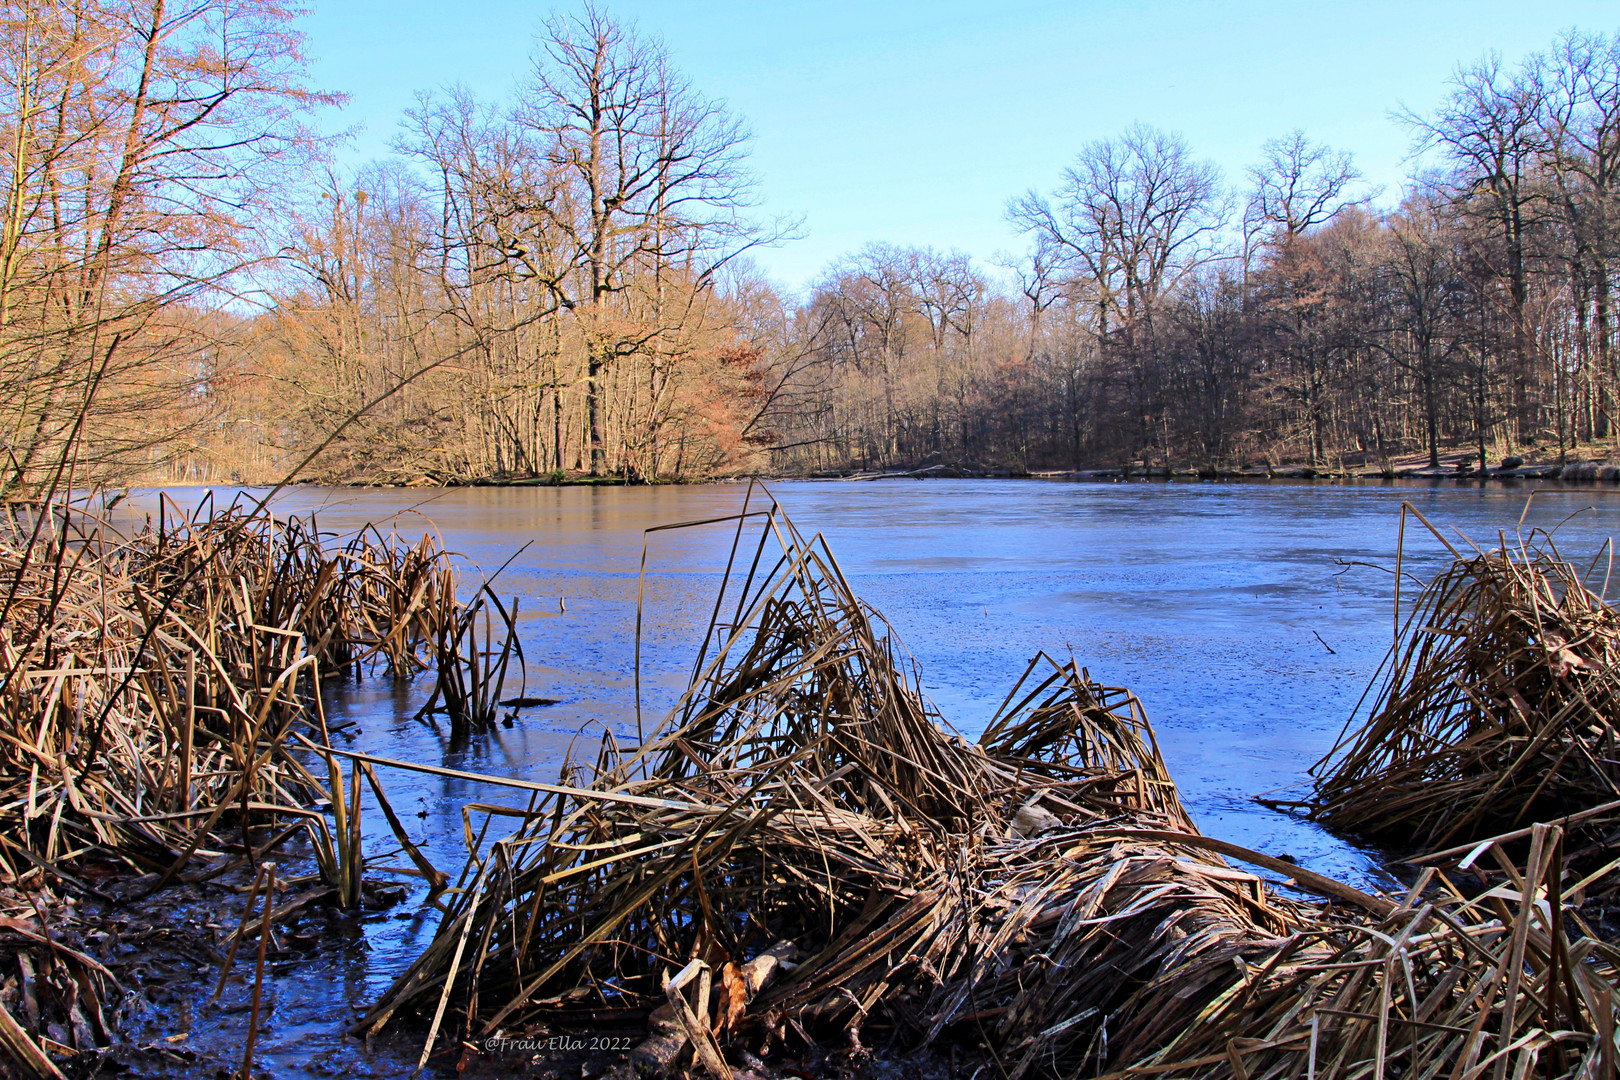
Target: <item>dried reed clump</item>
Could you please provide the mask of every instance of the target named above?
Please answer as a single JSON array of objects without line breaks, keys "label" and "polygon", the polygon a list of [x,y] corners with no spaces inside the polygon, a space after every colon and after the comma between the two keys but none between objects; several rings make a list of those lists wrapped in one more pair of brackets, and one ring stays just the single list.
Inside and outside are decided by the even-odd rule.
[{"label": "dried reed clump", "polygon": [[[1620,754],[1616,726],[1620,711],[1620,620],[1601,595],[1586,586],[1580,569],[1559,556],[1549,537],[1539,543],[1461,554],[1426,586],[1405,622],[1397,643],[1373,682],[1378,689],[1364,723],[1318,765],[1309,815],[1332,828],[1396,844],[1407,850],[1428,851],[1579,813],[1587,818],[1579,833],[1581,849],[1605,845],[1605,817],[1589,812],[1620,798]],[[1572,850],[1572,858],[1590,856],[1593,850]]]},{"label": "dried reed clump", "polygon": [[[0,528],[0,788],[0,870],[15,879],[46,871],[85,892],[72,869],[79,859],[112,860],[147,875],[153,887],[169,882],[196,857],[218,859],[247,847],[250,823],[292,822],[259,846],[256,855],[306,831],[331,861],[321,872],[348,897],[359,893],[356,773],[347,782],[328,750],[317,687],[322,676],[372,666],[403,676],[434,664],[467,608],[455,598],[455,568],[431,536],[412,546],[369,529],[335,551],[324,548],[312,524],[277,520],[261,509],[207,504],[187,515],[165,502],[159,517],[128,538],[77,510],[60,505],[9,515]],[[322,806],[337,816],[336,834],[328,829]]]},{"label": "dried reed clump", "polygon": [[[1473,900],[1427,884],[1402,901],[1374,896],[1197,833],[1183,808],[1137,701],[1069,664],[1037,657],[976,744],[944,726],[882,621],[855,598],[823,543],[803,540],[772,506],[749,572],[723,586],[692,684],[660,734],[633,750],[606,741],[593,769],[575,767],[528,810],[481,809],[516,820],[514,833],[472,852],[433,942],[354,1029],[364,1035],[407,1013],[429,1022],[425,1062],[448,1018],[457,1047],[543,1025],[648,1023],[655,1034],[636,1052],[647,1068],[675,1069],[683,1045],[707,1074],[729,1078],[728,1053],[767,1052],[816,1040],[901,1051],[956,1040],[987,1045],[1006,1076],[1373,1076],[1523,1074],[1540,1063],[1559,1076],[1611,1076],[1613,982],[1604,947],[1564,933],[1555,830],[1543,830],[1516,888]],[[1223,851],[1281,872],[1343,904],[1291,901],[1221,858]],[[764,538],[775,535],[784,549],[771,565]]]},{"label": "dried reed clump", "polygon": [[[412,545],[370,527],[338,547],[324,545],[313,521],[278,520],[260,507],[204,505],[183,514],[165,499],[157,516],[129,537],[69,504],[8,508],[0,524],[0,882],[21,895],[48,895],[51,887],[110,900],[91,880],[133,897],[163,887],[203,858],[186,880],[206,880],[269,854],[293,837],[308,836],[318,872],[316,885],[272,908],[272,874],[260,933],[281,916],[314,902],[359,906],[366,867],[359,823],[362,770],[405,852],[435,889],[444,881],[407,838],[370,767],[356,763],[346,776],[329,742],[320,695],[321,679],[348,670],[408,676],[431,668],[453,732],[463,734],[493,719],[492,702],[516,650],[511,616],[485,585],[470,605],[457,599],[455,566],[431,534]],[[0,955],[21,981],[15,994],[0,985],[0,1052],[27,1075],[59,1076],[44,1049],[86,1049],[109,1041],[99,1003],[122,996],[109,970],[67,944],[35,903],[37,919],[0,914]],[[482,649],[472,632],[482,615]]]},{"label": "dried reed clump", "polygon": [[1304,927],[1269,943],[1237,939],[1186,962],[1169,964],[1115,1014],[1117,1050],[1106,1076],[1289,1078],[1294,1077],[1615,1077],[1616,950],[1596,938],[1568,906],[1563,881],[1562,832],[1557,826],[1535,825],[1527,861],[1517,865],[1494,845],[1505,881],[1469,897],[1431,868],[1399,902],[1387,901],[1383,914],[1310,918]]}]

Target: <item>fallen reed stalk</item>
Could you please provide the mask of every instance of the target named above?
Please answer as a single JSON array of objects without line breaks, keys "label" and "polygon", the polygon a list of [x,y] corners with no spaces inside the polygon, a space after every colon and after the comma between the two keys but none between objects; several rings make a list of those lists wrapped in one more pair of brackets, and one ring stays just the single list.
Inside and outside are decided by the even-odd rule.
[{"label": "fallen reed stalk", "polygon": [[[468,807],[471,850],[434,940],[353,1030],[366,1035],[407,1014],[429,1022],[424,1065],[443,1031],[451,1047],[552,1026],[648,1026],[653,1035],[636,1054],[646,1069],[678,1071],[684,1052],[709,1076],[727,1076],[727,1052],[768,1054],[825,1040],[852,1054],[960,1044],[1011,1080],[1026,1076],[1345,1077],[1613,1076],[1614,954],[1564,919],[1559,829],[1540,825],[1511,885],[1471,898],[1435,872],[1405,897],[1375,897],[1196,833],[1135,697],[1097,683],[1075,664],[1037,656],[976,743],[949,728],[923,696],[916,670],[879,617],[857,600],[822,540],[803,538],[771,503],[757,547],[737,551],[748,509],[740,516],[728,573],[688,692],[645,745],[621,748],[607,735],[594,764],[569,763],[559,785],[536,785],[529,808]],[[1286,898],[1253,873],[1226,864],[1220,850],[1269,865],[1337,898],[1328,904]],[[513,831],[486,845],[481,837],[500,819]]]}]

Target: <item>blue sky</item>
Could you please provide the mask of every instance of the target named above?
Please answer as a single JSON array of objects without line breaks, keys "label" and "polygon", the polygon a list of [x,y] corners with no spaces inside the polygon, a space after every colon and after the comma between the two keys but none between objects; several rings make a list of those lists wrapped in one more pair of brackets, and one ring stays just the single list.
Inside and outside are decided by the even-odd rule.
[{"label": "blue sky", "polygon": [[[1006,199],[1028,188],[1048,189],[1081,146],[1139,121],[1179,132],[1237,183],[1265,140],[1298,127],[1315,139],[1352,151],[1364,173],[1393,197],[1409,170],[1410,135],[1388,115],[1401,103],[1422,112],[1440,100],[1453,67],[1495,48],[1511,61],[1548,45],[1563,28],[1620,31],[1620,5],[1579,0],[1377,0],[1054,2],[1008,0],[998,5],[947,0],[855,3],[843,0],[619,0],[604,9],[664,40],[676,64],[703,94],[724,100],[750,125],[763,214],[804,215],[804,238],[758,254],[757,263],[790,289],[806,286],[829,261],[873,241],[961,250],[986,261],[1024,247],[1002,218]],[[461,82],[485,98],[504,98],[527,73],[536,32],[551,5],[510,0],[316,0],[305,22],[317,85],[351,95],[341,120],[359,127],[345,158],[352,162],[385,155],[416,92]]]}]

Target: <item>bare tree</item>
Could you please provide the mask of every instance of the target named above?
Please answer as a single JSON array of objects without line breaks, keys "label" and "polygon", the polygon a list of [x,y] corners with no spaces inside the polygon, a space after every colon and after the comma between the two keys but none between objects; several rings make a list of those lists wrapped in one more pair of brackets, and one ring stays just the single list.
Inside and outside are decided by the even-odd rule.
[{"label": "bare tree", "polygon": [[1245,235],[1268,229],[1277,231],[1277,242],[1285,244],[1314,226],[1330,222],[1347,208],[1366,203],[1367,197],[1353,198],[1348,194],[1362,177],[1349,153],[1333,151],[1331,147],[1311,141],[1298,128],[1286,136],[1268,141],[1262,147],[1262,163],[1250,168],[1251,193],[1244,214]]},{"label": "bare tree", "polygon": [[1159,298],[1216,255],[1213,242],[1223,222],[1225,208],[1217,170],[1212,164],[1196,160],[1182,138],[1136,124],[1116,140],[1095,141],[1083,150],[1050,200],[1031,192],[1009,206],[1010,220],[1035,236],[1036,246],[1048,259],[1067,266],[1072,279],[1084,277],[1097,302],[1097,332],[1101,347],[1108,348],[1112,330],[1119,328],[1123,351],[1132,360],[1143,443],[1149,442],[1156,425],[1147,401],[1154,310]]},{"label": "bare tree", "polygon": [[1528,426],[1532,334],[1526,319],[1529,270],[1526,261],[1532,217],[1540,197],[1536,181],[1539,163],[1546,146],[1544,121],[1545,90],[1539,68],[1534,64],[1512,73],[1504,71],[1499,56],[1493,53],[1474,65],[1459,69],[1452,81],[1452,91],[1432,118],[1406,112],[1402,117],[1418,134],[1419,146],[1439,148],[1458,171],[1455,196],[1461,208],[1479,213],[1490,226],[1487,259],[1507,286],[1514,362],[1514,420],[1521,426]]},{"label": "bare tree", "polygon": [[103,476],[145,464],[175,429],[196,370],[188,362],[210,322],[187,311],[188,306],[217,301],[263,256],[263,225],[285,206],[280,196],[315,144],[303,118],[313,106],[334,100],[306,88],[300,39],[288,10],[267,0],[205,0],[173,11],[164,0],[113,0],[100,4],[13,3],[0,16],[7,30],[0,44],[0,167],[5,221],[0,229],[0,437],[7,458],[0,470],[0,494],[40,485],[39,467],[71,451],[75,462]]},{"label": "bare tree", "polygon": [[586,391],[592,475],[603,472],[600,381],[604,368],[621,356],[638,352],[658,336],[660,326],[629,327],[610,312],[610,299],[627,289],[638,270],[656,276],[676,266],[705,283],[717,268],[759,239],[742,214],[750,202],[752,180],[742,165],[748,134],[722,105],[706,100],[671,70],[664,47],[589,6],[580,17],[551,19],[534,80],[518,112],[519,123],[538,138],[559,180],[574,189],[574,197],[552,203],[552,224],[567,240],[576,273],[557,282],[561,305],[580,314],[589,343]]},{"label": "bare tree", "polygon": [[1461,295],[1455,240],[1449,229],[1444,208],[1434,192],[1419,192],[1391,219],[1387,233],[1388,247],[1382,267],[1387,282],[1392,320],[1386,332],[1369,335],[1370,340],[1416,379],[1430,467],[1439,468],[1441,397],[1463,345],[1457,308]]},{"label": "bare tree", "polygon": [[1050,201],[1032,193],[1014,201],[1009,212],[1014,223],[1035,234],[1038,243],[1084,272],[1101,286],[1104,304],[1128,324],[1152,307],[1157,298],[1214,255],[1212,241],[1222,222],[1222,195],[1215,165],[1195,159],[1186,143],[1179,137],[1136,124],[1116,140],[1101,140],[1085,147]]},{"label": "bare tree", "polygon": [[1573,31],[1559,38],[1550,54],[1537,60],[1547,98],[1542,117],[1546,169],[1567,240],[1579,362],[1586,385],[1588,438],[1597,438],[1602,427],[1598,413],[1617,437],[1615,425],[1620,377],[1615,365],[1611,304],[1611,262],[1620,243],[1620,40]]}]

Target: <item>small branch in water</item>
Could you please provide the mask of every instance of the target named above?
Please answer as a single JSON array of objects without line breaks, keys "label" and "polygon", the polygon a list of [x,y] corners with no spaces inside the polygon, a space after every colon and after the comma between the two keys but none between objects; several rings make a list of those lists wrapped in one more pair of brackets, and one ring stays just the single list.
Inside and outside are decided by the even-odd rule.
[{"label": "small branch in water", "polygon": [[1344,568],[1333,577],[1343,577],[1352,567],[1365,567],[1407,579],[1421,586],[1426,584],[1423,579],[1407,571],[1387,567],[1371,562],[1360,560],[1351,560],[1335,557],[1333,561],[1337,565]]},{"label": "small branch in water", "polygon": [[1336,650],[1326,643],[1316,631],[1312,630],[1313,636],[1322,644],[1329,654],[1336,655]]}]

